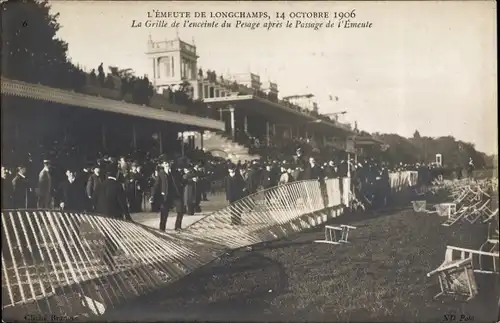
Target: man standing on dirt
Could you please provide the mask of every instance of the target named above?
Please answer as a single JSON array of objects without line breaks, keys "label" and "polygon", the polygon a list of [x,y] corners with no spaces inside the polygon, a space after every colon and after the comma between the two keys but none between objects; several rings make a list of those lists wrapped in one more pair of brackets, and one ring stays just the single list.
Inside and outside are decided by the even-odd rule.
[{"label": "man standing on dirt", "polygon": [[[152,189],[152,197],[150,200],[151,204],[157,202],[160,207],[160,221],[159,228],[162,232],[166,230],[167,220],[170,209],[175,206],[177,212],[177,216],[175,224],[175,230],[177,231],[181,229],[182,221],[184,213],[183,192],[182,179],[182,175],[177,171],[172,162],[165,160],[162,164],[163,169],[159,171]],[[154,201],[155,197],[159,199],[159,201]]]}]

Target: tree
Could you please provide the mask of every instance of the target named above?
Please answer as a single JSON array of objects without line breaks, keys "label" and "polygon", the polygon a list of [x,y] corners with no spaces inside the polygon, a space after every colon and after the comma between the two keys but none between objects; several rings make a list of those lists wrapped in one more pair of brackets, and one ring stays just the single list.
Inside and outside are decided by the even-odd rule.
[{"label": "tree", "polygon": [[464,167],[468,162],[469,158],[473,159],[474,163],[477,168],[482,168],[487,166],[487,157],[485,154],[478,152],[473,144],[456,140],[453,136],[446,136],[435,138],[425,137],[421,137],[417,130],[412,138],[406,138],[393,134],[385,134],[381,135],[383,141],[391,146],[385,153],[385,157],[391,162],[404,162],[411,163],[416,161],[426,163],[432,162],[437,154],[442,154],[444,165],[451,168]]},{"label": "tree", "polygon": [[51,14],[48,1],[33,1],[5,2],[1,3],[2,15],[2,75],[6,77],[33,83],[41,83],[51,86],[71,88],[72,84],[72,76],[70,71],[73,66],[67,59],[66,53],[68,47],[66,42],[55,37],[60,26],[57,22],[58,14]]}]

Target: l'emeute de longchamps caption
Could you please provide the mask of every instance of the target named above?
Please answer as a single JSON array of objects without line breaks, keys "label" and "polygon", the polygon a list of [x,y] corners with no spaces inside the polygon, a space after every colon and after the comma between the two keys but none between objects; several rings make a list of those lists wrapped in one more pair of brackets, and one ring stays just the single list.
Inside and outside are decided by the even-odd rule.
[{"label": "l'emeute de longchamps caption", "polygon": [[364,20],[359,17],[355,9],[345,11],[323,12],[311,11],[313,12],[263,12],[259,11],[255,12],[237,11],[196,11],[192,12],[188,11],[162,11],[154,9],[147,12],[143,19],[133,19],[131,23],[131,28],[231,28],[252,30],[263,29],[269,30],[285,28],[290,29],[308,29],[312,30],[329,29],[368,29],[373,27],[373,23],[368,20]]}]

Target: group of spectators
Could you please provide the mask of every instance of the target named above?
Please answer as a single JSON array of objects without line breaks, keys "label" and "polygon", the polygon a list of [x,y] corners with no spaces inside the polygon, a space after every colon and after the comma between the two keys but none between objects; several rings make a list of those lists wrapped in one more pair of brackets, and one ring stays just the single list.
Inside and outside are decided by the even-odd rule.
[{"label": "group of spectators", "polygon": [[[101,63],[96,70],[92,69],[89,75],[88,81],[91,86],[100,87],[112,90],[119,90],[121,99],[126,101],[130,100],[130,102],[141,105],[150,106],[155,92],[154,86],[150,81],[147,76],[141,77],[136,77],[128,70],[121,71],[116,67],[109,67],[111,72],[106,74],[104,71],[103,63]],[[182,110],[183,113],[212,118],[217,118],[213,111],[207,111],[204,105],[194,99],[194,88],[189,82],[185,81],[181,83],[166,87],[161,94],[169,104],[174,104],[178,107],[183,107],[187,110]],[[85,82],[86,77],[84,77],[84,86]]]},{"label": "group of spectators", "polygon": [[[26,166],[19,166],[13,171],[2,166],[2,209],[23,209],[27,208],[56,209],[79,212],[94,212],[120,218],[129,218],[131,213],[143,211],[144,196],[151,196],[152,209],[156,210],[160,208],[157,195],[162,193],[155,189],[155,184],[159,177],[160,169],[154,165],[145,165],[150,174],[145,172],[144,166],[136,162],[127,161],[125,157],[118,159],[110,157],[97,160],[94,165],[78,169],[68,167],[57,170],[49,160],[43,160],[43,167],[35,181],[29,179]],[[201,164],[187,164],[180,160],[176,165],[178,171],[183,174],[182,178],[184,182],[179,186],[185,198],[183,207],[189,215],[200,211],[200,200],[205,199],[208,188],[208,174]],[[196,173],[195,184],[190,178]],[[61,170],[64,174],[61,178]]]},{"label": "group of spectators", "polygon": [[[181,228],[182,218],[185,213],[192,214],[202,211],[200,202],[207,199],[207,193],[213,189],[212,183],[220,183],[228,202],[233,202],[258,191],[295,181],[308,180],[316,180],[323,181],[328,178],[351,177],[356,199],[368,207],[378,208],[390,203],[391,190],[389,176],[390,172],[409,170],[418,171],[419,185],[429,185],[436,178],[443,174],[442,169],[433,164],[423,165],[392,165],[373,159],[348,159],[345,154],[335,157],[315,154],[310,142],[304,139],[292,139],[282,142],[280,147],[266,147],[280,154],[261,154],[265,156],[259,161],[232,163],[221,158],[215,158],[208,153],[197,149],[186,149],[184,157],[167,158],[163,156],[156,160],[147,155],[139,160],[126,155],[120,158],[104,157],[82,167],[68,167],[59,161],[55,163],[45,159],[42,169],[37,177],[23,165],[13,170],[2,167],[2,209],[35,208],[93,212],[105,214],[120,218],[129,218],[131,213],[144,211],[148,207],[161,213],[160,229],[165,230],[166,220],[171,209],[175,208],[178,214],[177,229]],[[110,190],[117,196],[113,199],[107,195]],[[241,222],[237,215],[233,220],[234,225]]]},{"label": "group of spectators", "polygon": [[149,105],[150,101],[154,94],[154,88],[147,76],[141,78],[131,75],[120,75],[117,68],[111,68],[111,73],[105,75],[103,63],[98,66],[97,75],[95,69],[92,69],[89,75],[89,81],[91,86],[98,86],[112,90],[119,89],[122,100],[127,95],[131,95],[132,101],[133,103],[141,105]]}]

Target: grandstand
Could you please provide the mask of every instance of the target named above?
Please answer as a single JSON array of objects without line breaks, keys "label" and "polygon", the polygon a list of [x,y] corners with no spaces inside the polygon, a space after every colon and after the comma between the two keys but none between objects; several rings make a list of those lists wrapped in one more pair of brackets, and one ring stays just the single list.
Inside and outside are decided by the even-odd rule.
[{"label": "grandstand", "polygon": [[[252,73],[218,78],[212,71],[195,73],[197,66],[196,47],[179,39],[158,42],[148,41],[147,59],[152,62],[152,84],[155,90],[147,104],[135,104],[132,94],[123,94],[121,81],[116,68],[111,68],[106,78],[111,80],[109,85],[101,85],[91,74],[86,74],[84,85],[73,91],[51,88],[38,84],[32,84],[2,77],[2,93],[6,101],[5,115],[11,120],[4,129],[5,141],[10,145],[7,151],[22,142],[21,120],[27,126],[23,118],[26,114],[38,115],[30,120],[36,122],[39,133],[34,135],[40,140],[44,139],[42,135],[52,137],[48,139],[74,137],[84,132],[89,142],[100,144],[103,152],[118,143],[113,125],[118,119],[120,126],[120,143],[137,150],[139,141],[142,147],[154,145],[157,154],[163,154],[167,146],[179,151],[183,141],[207,151],[222,150],[232,161],[256,159],[260,157],[249,150],[249,137],[256,139],[265,147],[285,139],[307,138],[316,146],[343,151],[359,136],[350,126],[318,113],[317,108],[309,109],[285,100],[278,99],[278,85],[273,83],[263,86],[258,75]],[[190,97],[187,101],[172,99],[172,89],[182,83],[190,85],[186,90]],[[366,134],[358,137],[358,148],[379,143]],[[177,133],[189,133],[180,138]],[[42,109],[36,102],[44,102]],[[45,125],[51,129],[40,129]],[[59,118],[65,122],[55,122]],[[349,152],[355,152],[354,146]]]}]

